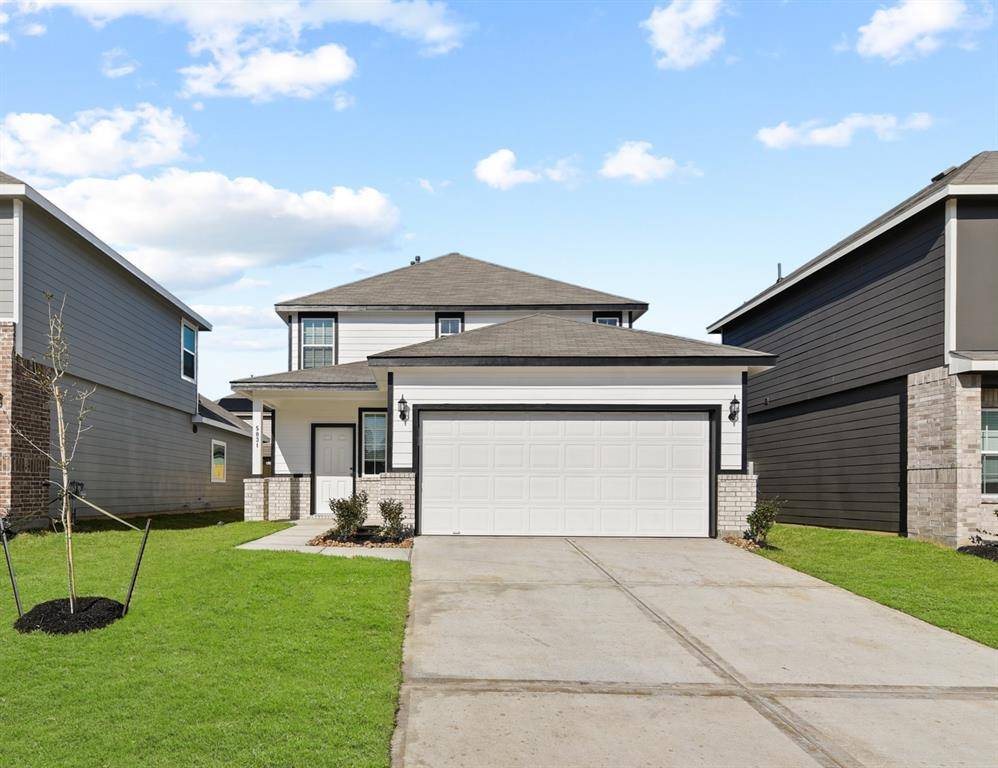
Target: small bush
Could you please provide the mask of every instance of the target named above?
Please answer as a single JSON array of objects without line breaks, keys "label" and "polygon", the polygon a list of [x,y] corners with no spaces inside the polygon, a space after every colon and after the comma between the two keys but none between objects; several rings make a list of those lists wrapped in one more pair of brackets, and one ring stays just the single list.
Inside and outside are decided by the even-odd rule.
[{"label": "small bush", "polygon": [[346,541],[354,537],[367,518],[368,496],[365,491],[353,493],[350,497],[330,500],[329,505],[335,517],[335,524],[332,530],[333,537],[339,541]]},{"label": "small bush", "polygon": [[767,538],[783,505],[781,501],[775,498],[758,500],[754,510],[747,516],[746,521],[749,526],[745,537],[760,546],[766,546]]},{"label": "small bush", "polygon": [[404,508],[402,502],[392,498],[387,498],[380,501],[379,510],[383,519],[383,523],[378,533],[381,538],[391,541],[398,542],[405,538],[406,530],[403,522]]}]

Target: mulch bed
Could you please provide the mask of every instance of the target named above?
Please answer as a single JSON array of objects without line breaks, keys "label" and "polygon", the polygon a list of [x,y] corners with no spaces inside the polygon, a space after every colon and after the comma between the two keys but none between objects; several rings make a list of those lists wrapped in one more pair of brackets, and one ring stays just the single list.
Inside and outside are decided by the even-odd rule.
[{"label": "mulch bed", "polygon": [[998,543],[988,543],[986,544],[976,544],[959,547],[957,551],[963,553],[971,555],[995,562],[998,562]]},{"label": "mulch bed", "polygon": [[751,551],[759,549],[759,545],[753,541],[743,537],[729,536],[723,537],[723,541],[737,547]]},{"label": "mulch bed", "polygon": [[75,613],[70,613],[68,598],[57,599],[41,603],[35,606],[14,623],[14,628],[21,633],[40,631],[50,634],[63,635],[100,629],[122,618],[123,603],[104,597],[76,597]]},{"label": "mulch bed", "polygon": [[309,541],[309,545],[314,546],[354,547],[369,548],[394,548],[407,549],[413,547],[413,540],[411,536],[399,541],[384,540],[378,537],[376,528],[367,528],[360,531],[356,536],[344,541],[334,539],[332,530],[327,531]]}]

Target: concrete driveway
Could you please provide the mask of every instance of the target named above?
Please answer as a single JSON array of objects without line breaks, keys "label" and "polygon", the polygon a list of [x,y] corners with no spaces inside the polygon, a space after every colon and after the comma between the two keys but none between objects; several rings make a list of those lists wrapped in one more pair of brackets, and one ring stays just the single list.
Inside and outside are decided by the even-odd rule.
[{"label": "concrete driveway", "polygon": [[394,766],[541,768],[556,766],[780,768],[877,766],[993,768],[998,762],[998,652],[716,540],[420,537],[416,542],[401,705],[393,749]]}]

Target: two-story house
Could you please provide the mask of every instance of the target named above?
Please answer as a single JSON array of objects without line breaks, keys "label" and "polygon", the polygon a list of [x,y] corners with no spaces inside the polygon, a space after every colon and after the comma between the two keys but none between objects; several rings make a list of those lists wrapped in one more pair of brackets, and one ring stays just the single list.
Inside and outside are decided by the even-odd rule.
[{"label": "two-story house", "polygon": [[760,493],[785,499],[784,521],[895,532],[958,546],[982,527],[994,531],[998,506],[998,152],[984,152],[934,177],[925,187],[711,325],[708,330],[721,333],[724,343],[747,345],[779,355],[777,367],[751,376],[748,395],[749,455],[759,476]]},{"label": "two-story house", "polygon": [[[46,516],[52,492],[48,460],[25,440],[24,435],[44,449],[56,446],[51,406],[47,394],[32,387],[19,361],[45,362],[48,339],[48,293],[57,310],[65,299],[63,318],[69,353],[68,383],[96,390],[88,403],[93,409],[73,466],[72,480],[82,481],[88,500],[116,514],[171,512],[241,507],[243,479],[250,470],[249,428],[198,392],[198,333],[210,330],[209,323],[30,186],[0,172],[0,515],[9,514],[17,521]],[[80,515],[88,514],[87,507],[79,505]],[[70,420],[76,419],[70,402]]]},{"label": "two-story house", "polygon": [[[376,523],[378,499],[390,496],[403,501],[411,524],[422,534],[703,536],[741,528],[754,502],[755,477],[748,472],[742,404],[746,375],[772,366],[773,355],[632,328],[648,308],[647,303],[452,254],[275,305],[288,327],[288,371],[232,381],[234,393],[253,402],[253,477],[246,480],[246,517],[284,519],[329,513],[329,500],[366,489]],[[264,410],[272,411],[272,477],[262,477]]]}]

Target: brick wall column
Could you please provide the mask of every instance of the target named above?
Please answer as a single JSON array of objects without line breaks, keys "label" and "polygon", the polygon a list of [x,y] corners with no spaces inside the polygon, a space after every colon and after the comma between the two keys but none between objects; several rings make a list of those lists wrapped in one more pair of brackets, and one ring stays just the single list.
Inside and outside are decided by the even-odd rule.
[{"label": "brick wall column", "polygon": [[10,322],[0,322],[0,395],[3,399],[0,415],[0,514],[9,514],[12,519],[20,521],[43,516],[48,513],[49,485],[49,460],[14,429],[14,425],[35,444],[46,450],[50,449],[51,415],[48,393],[35,385],[26,374],[26,366],[32,365],[18,356],[15,350],[15,324]]},{"label": "brick wall column", "polygon": [[717,479],[717,523],[718,535],[740,535],[748,528],[746,519],[755,507],[757,499],[757,474],[718,474]]}]

